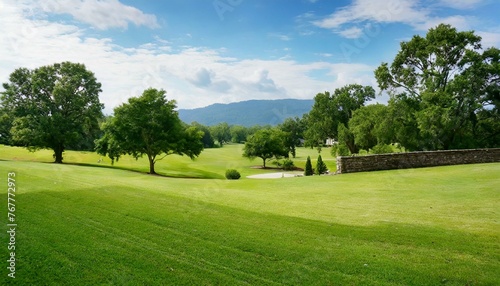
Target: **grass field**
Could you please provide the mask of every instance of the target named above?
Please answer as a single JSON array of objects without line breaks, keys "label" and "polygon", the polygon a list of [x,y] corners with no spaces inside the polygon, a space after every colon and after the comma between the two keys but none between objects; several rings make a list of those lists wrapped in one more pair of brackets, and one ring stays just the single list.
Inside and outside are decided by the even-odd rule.
[{"label": "grass field", "polygon": [[[209,149],[205,149],[197,159],[191,160],[188,156],[171,155],[166,157],[156,163],[155,169],[158,174],[171,177],[218,179],[223,179],[226,169],[234,168],[241,172],[242,177],[257,174],[277,171],[270,169],[264,170],[253,168],[254,167],[262,166],[262,160],[258,158],[251,160],[243,157],[243,145],[239,144],[226,145],[222,148]],[[124,156],[112,166],[109,158],[101,156],[92,152],[83,152],[68,151],[63,154],[65,163],[89,166],[102,167],[111,167],[137,171],[145,173],[149,171],[149,164],[146,156],[137,160],[129,156]],[[52,157],[53,151],[49,150],[41,150],[34,152],[30,152],[25,149],[0,145],[0,159],[7,160],[20,161],[52,162],[54,161]],[[304,168],[307,156],[310,156],[314,167],[315,166],[318,153],[316,149],[304,148],[298,148],[297,157],[292,159],[297,167]],[[330,154],[330,149],[324,148],[321,154],[325,162],[330,169],[336,171],[336,161]],[[268,160],[267,167],[275,167]],[[101,159],[101,163],[97,162]]]},{"label": "grass field", "polygon": [[[19,148],[0,146],[0,175],[4,184],[0,197],[4,207],[0,209],[0,216],[7,218],[7,172],[16,172],[16,279],[7,276],[8,238],[6,223],[2,224],[0,252],[3,263],[0,284],[39,285],[53,284],[74,285],[110,284],[115,285],[500,285],[500,164],[482,164],[324,176],[263,180],[242,179],[237,181],[220,180],[226,168],[238,168],[244,176],[268,171],[249,168],[262,162],[256,160],[251,162],[241,156],[241,145],[232,145],[219,149],[205,150],[195,162],[177,156],[158,162],[158,171],[165,175],[194,178],[168,178],[124,170],[147,171],[147,162],[126,157],[109,169],[109,162],[96,163],[100,156],[92,153],[66,152],[64,165],[51,164],[51,151],[31,153]],[[313,150],[301,149],[295,163],[300,166],[308,155],[315,159],[318,154]],[[323,151],[328,166],[334,170],[334,160]]]}]

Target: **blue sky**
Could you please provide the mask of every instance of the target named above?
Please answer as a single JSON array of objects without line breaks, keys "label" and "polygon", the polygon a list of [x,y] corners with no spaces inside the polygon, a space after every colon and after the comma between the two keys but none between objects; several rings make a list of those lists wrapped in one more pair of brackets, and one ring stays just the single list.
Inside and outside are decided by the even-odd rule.
[{"label": "blue sky", "polygon": [[179,108],[194,108],[216,103],[227,103],[241,100],[290,98],[311,99],[319,92],[327,91],[352,83],[376,86],[372,71],[382,62],[390,62],[397,52],[401,41],[409,40],[415,34],[424,35],[428,29],[440,23],[448,23],[460,30],[473,30],[483,38],[483,46],[500,46],[500,0],[351,0],[172,0],[158,1],[108,0],[0,0],[0,81],[5,82],[12,71],[19,67],[31,68],[63,61],[83,62],[96,76],[103,85],[101,100],[106,106],[105,112],[109,114],[116,106],[149,87],[166,89],[168,99],[176,99]]}]

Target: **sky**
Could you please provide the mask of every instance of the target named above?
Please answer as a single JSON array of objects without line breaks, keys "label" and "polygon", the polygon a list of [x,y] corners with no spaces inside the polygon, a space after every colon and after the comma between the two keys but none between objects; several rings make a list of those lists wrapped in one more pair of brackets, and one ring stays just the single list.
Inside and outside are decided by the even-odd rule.
[{"label": "sky", "polygon": [[83,63],[103,85],[100,100],[105,105],[104,114],[112,114],[114,108],[150,87],[167,90],[167,98],[176,100],[178,108],[188,109],[201,107],[216,103],[226,103],[254,99],[280,99],[284,98],[311,99],[318,93],[335,89],[353,83],[377,87],[373,72],[382,62],[391,62],[399,49],[400,42],[410,40],[413,35],[425,35],[427,30],[441,23],[450,24],[460,30],[473,30],[483,38],[483,47],[500,46],[500,1],[496,0],[235,0],[166,0],[162,1],[100,0],[0,0],[0,82],[7,82],[10,74],[17,68],[26,67],[31,69],[64,61]]}]

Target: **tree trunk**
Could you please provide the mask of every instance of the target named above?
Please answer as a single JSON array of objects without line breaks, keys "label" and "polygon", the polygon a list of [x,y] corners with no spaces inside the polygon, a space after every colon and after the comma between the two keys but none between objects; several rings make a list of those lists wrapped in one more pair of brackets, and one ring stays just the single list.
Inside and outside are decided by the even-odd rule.
[{"label": "tree trunk", "polygon": [[149,174],[156,174],[155,170],[154,169],[155,164],[154,157],[149,155],[148,156],[150,168]]},{"label": "tree trunk", "polygon": [[58,163],[61,164],[63,159],[63,157],[62,155],[64,151],[64,146],[63,148],[62,144],[57,144],[56,147],[53,148],[54,152],[54,156],[55,160],[54,163]]},{"label": "tree trunk", "polygon": [[263,158],[263,168],[266,168],[266,160],[267,159]]}]

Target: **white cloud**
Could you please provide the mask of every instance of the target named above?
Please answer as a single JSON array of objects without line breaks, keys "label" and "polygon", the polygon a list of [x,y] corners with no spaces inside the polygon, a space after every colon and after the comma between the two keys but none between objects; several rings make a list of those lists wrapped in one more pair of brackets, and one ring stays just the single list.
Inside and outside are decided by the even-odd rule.
[{"label": "white cloud", "polygon": [[129,23],[139,26],[145,26],[151,28],[157,28],[159,25],[155,16],[151,14],[146,14],[136,8],[121,3],[117,0],[55,0],[33,1],[23,1],[27,4],[40,9],[45,13],[58,14],[66,14],[70,15],[77,21],[88,24],[98,29],[103,30],[114,28],[121,28],[126,29]]},{"label": "white cloud", "polygon": [[349,6],[343,7],[327,17],[313,22],[318,27],[329,29],[338,29],[346,24],[357,23],[367,21],[371,21],[383,23],[396,22],[411,23],[418,22],[427,17],[428,12],[422,9],[418,9],[416,6],[416,2],[411,0],[356,0]]},{"label": "white cloud", "polygon": [[482,44],[483,48],[496,47],[500,47],[500,33],[496,32],[488,32],[478,31],[477,34],[482,37]]},{"label": "white cloud", "polygon": [[441,0],[438,4],[424,7],[420,1],[408,0],[354,0],[352,4],[339,9],[330,15],[322,19],[311,22],[318,27],[332,30],[336,33],[346,38],[358,38],[363,35],[363,31],[358,27],[345,28],[346,25],[350,25],[364,23],[379,23],[383,24],[394,23],[402,23],[411,26],[417,30],[421,31],[425,31],[442,23],[450,24],[459,29],[468,29],[477,21],[474,17],[459,15],[443,16],[436,16],[436,11],[439,10],[438,6],[464,9],[474,7],[483,1],[481,0],[468,0],[464,1],[446,0]]},{"label": "white cloud", "polygon": [[346,29],[339,32],[339,34],[346,38],[353,39],[358,38],[363,35],[363,31],[361,28],[357,27],[352,27],[347,29]]},{"label": "white cloud", "polygon": [[[225,56],[225,49],[218,50],[196,47],[172,47],[169,42],[155,36],[153,42],[139,46],[125,48],[116,44],[112,39],[89,36],[85,30],[73,25],[53,22],[43,18],[26,17],[21,6],[13,1],[6,1],[0,11],[0,42],[10,44],[0,45],[0,82],[6,82],[10,73],[20,67],[34,68],[59,62],[68,61],[84,63],[88,69],[94,72],[103,89],[99,99],[106,105],[105,113],[111,113],[113,108],[126,101],[129,97],[138,95],[148,87],[161,88],[167,90],[167,98],[177,100],[179,108],[193,108],[216,103],[256,99],[299,98],[312,98],[319,92],[335,89],[348,83],[357,82],[364,84],[373,84],[373,67],[359,64],[334,64],[325,62],[299,63],[289,59],[275,60],[240,60]],[[319,80],[308,76],[309,71],[318,70],[327,70],[334,80]]]}]

